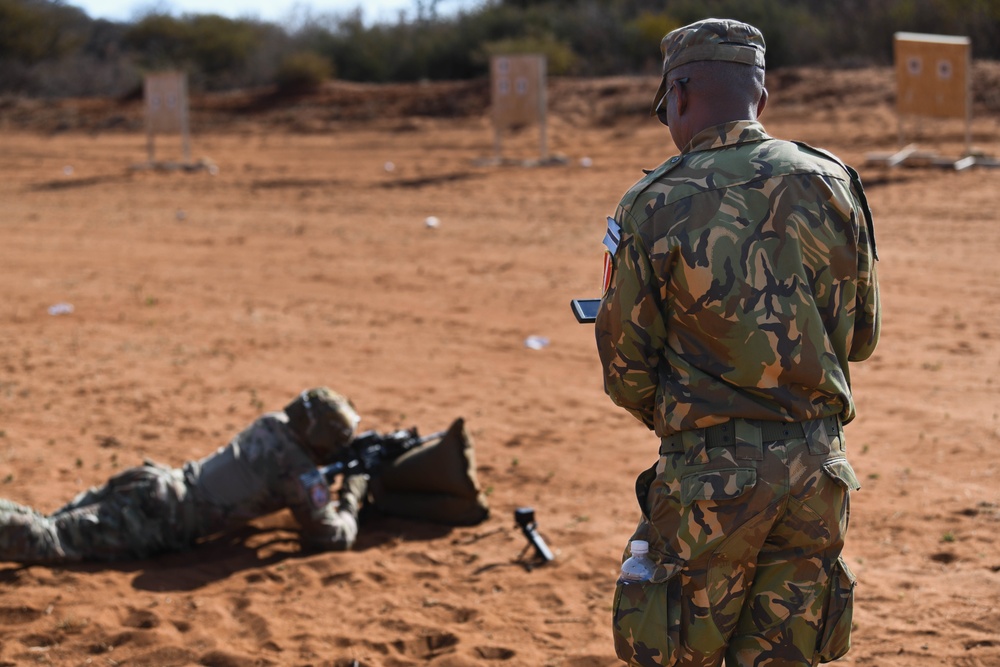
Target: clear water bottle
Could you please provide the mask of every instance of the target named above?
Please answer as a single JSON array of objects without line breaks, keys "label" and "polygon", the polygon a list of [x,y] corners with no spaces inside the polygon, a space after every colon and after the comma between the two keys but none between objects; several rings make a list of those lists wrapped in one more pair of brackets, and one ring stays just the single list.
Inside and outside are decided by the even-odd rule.
[{"label": "clear water bottle", "polygon": [[630,551],[631,555],[622,565],[619,583],[628,584],[649,581],[653,574],[655,566],[648,556],[648,542],[643,540],[633,540],[630,544]]}]

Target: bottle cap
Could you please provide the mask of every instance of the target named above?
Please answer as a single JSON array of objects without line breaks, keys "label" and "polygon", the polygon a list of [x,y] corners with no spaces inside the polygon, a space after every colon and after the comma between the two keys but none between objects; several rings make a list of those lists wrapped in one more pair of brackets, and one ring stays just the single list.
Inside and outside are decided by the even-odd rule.
[{"label": "bottle cap", "polygon": [[630,550],[633,555],[640,554],[644,554],[648,553],[648,542],[644,540],[632,540],[630,546]]}]

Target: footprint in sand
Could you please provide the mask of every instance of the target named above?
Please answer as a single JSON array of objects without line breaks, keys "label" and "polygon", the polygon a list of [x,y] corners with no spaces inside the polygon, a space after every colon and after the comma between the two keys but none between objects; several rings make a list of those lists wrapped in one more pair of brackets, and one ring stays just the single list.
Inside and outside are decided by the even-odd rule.
[{"label": "footprint in sand", "polygon": [[39,618],[43,615],[43,611],[24,606],[11,607],[7,606],[5,607],[0,607],[0,626],[7,625],[15,625],[29,623]]},{"label": "footprint in sand", "polygon": [[499,661],[508,660],[512,658],[516,655],[515,651],[506,648],[498,647],[477,647],[474,652],[481,658],[485,660],[494,660]]}]

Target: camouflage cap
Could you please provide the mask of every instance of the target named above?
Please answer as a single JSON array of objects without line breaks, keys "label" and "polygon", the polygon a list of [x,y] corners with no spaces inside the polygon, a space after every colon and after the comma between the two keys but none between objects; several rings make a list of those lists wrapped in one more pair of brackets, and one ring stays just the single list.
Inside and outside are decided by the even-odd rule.
[{"label": "camouflage cap", "polygon": [[765,43],[762,33],[751,25],[736,20],[710,18],[676,29],[665,35],[661,41],[661,52],[663,56],[662,81],[653,103],[654,114],[667,90],[667,74],[678,66],[697,61],[721,61],[734,62],[764,68]]}]

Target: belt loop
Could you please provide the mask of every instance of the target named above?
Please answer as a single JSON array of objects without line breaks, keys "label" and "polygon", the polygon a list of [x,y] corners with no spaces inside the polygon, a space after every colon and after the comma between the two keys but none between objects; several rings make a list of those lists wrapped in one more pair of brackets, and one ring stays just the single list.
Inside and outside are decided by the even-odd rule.
[{"label": "belt loop", "polygon": [[834,415],[823,419],[826,426],[826,431],[830,437],[834,439],[837,449],[841,453],[846,453],[846,440],[844,436],[843,426],[841,421],[839,415]]},{"label": "belt loop", "polygon": [[659,455],[663,456],[684,451],[680,433],[674,433],[670,435],[662,437],[660,442]]},{"label": "belt loop", "polygon": [[[831,425],[830,418],[821,418],[802,422],[804,434],[810,454],[815,455],[827,455],[834,451],[835,441],[837,432],[831,433]],[[836,424],[839,430],[839,419],[832,417],[836,420]],[[840,442],[835,443],[839,446]]]},{"label": "belt loop", "polygon": [[680,432],[685,455],[685,460],[688,465],[707,464],[709,461],[707,436],[706,429],[693,429]]},{"label": "belt loop", "polygon": [[745,419],[733,419],[735,438],[734,458],[738,460],[763,460],[763,448],[761,427]]}]

